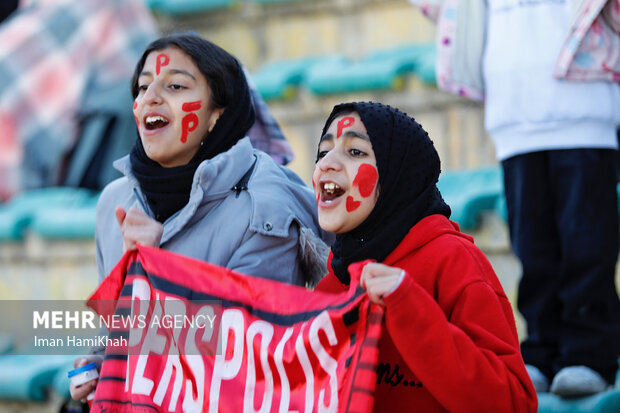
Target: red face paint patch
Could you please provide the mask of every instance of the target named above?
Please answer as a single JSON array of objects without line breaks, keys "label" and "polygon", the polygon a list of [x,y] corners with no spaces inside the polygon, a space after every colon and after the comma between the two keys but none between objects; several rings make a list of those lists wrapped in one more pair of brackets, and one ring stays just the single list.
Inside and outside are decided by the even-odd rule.
[{"label": "red face paint patch", "polygon": [[358,186],[359,190],[361,196],[365,198],[370,196],[375,188],[377,182],[378,176],[377,171],[375,167],[369,164],[362,164],[359,168],[356,176],[353,182],[353,186]]},{"label": "red face paint patch", "polygon": [[170,60],[168,56],[165,54],[159,54],[156,59],[156,74],[159,75],[161,70],[161,67],[167,66],[168,65]]},{"label": "red face paint patch", "polygon": [[182,108],[183,111],[186,112],[191,112],[199,110],[201,107],[201,101],[196,101],[192,102],[189,102],[183,103]]},{"label": "red face paint patch", "polygon": [[182,118],[182,131],[181,142],[184,143],[187,141],[188,133],[196,129],[198,125],[198,118],[195,113],[191,113]]},{"label": "red face paint patch", "polygon": [[346,200],[346,208],[348,212],[352,212],[357,209],[361,205],[361,201],[358,201],[354,200],[354,198],[350,196],[348,196]]},{"label": "red face paint patch", "polygon": [[[138,128],[140,127],[140,123],[138,118],[134,113],[134,117],[136,121],[136,123]],[[138,103],[135,101],[134,100],[133,107],[134,110],[137,109]]]},{"label": "red face paint patch", "polygon": [[[318,208],[318,205],[320,197],[320,193],[316,194],[316,202]],[[312,185],[316,193],[316,184],[313,178],[312,181]]]},{"label": "red face paint patch", "polygon": [[350,117],[344,117],[338,122],[337,127],[337,138],[338,138],[342,135],[343,131],[344,128],[349,127],[353,125],[355,121],[354,118]]}]

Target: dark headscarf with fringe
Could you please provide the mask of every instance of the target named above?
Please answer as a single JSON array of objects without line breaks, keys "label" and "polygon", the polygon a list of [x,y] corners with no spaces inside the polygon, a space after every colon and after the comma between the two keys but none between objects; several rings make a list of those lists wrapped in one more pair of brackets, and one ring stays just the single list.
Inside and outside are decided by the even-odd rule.
[{"label": "dark headscarf with fringe", "polygon": [[[190,42],[192,47],[205,48],[205,41],[210,49],[215,47],[215,53],[226,53],[232,60],[236,67],[236,72],[232,77],[232,84],[223,79],[216,85],[209,81],[209,76],[205,76],[212,90],[217,87],[230,88],[233,92],[230,96],[230,100],[213,128],[203,140],[204,144],[200,146],[195,156],[185,165],[168,168],[162,166],[148,157],[139,136],[130,154],[132,170],[137,179],[151,209],[155,215],[155,219],[162,223],[176,212],[185,206],[189,200],[194,174],[200,163],[228,150],[247,134],[255,120],[255,114],[248,85],[242,68],[236,59],[207,41],[196,36],[184,35],[175,35],[161,40],[180,39],[184,42]],[[175,44],[158,45],[155,41],[155,47],[150,50],[159,50],[166,47],[180,47]],[[134,98],[137,94],[137,77],[134,73]],[[202,66],[209,63],[197,62],[198,68],[202,70]],[[148,47],[142,60],[144,60],[149,51]],[[196,61],[196,56],[189,55]]]},{"label": "dark headscarf with fringe", "polygon": [[450,215],[450,208],[444,201],[436,186],[440,172],[440,162],[439,157],[427,132],[415,120],[399,110],[383,104],[370,102],[353,102],[335,106],[325,124],[322,135],[324,135],[332,122],[340,113],[354,111],[358,113],[368,133],[377,162],[378,172],[379,197],[374,208],[366,219],[357,227],[351,231],[337,236],[332,248],[333,257],[331,263],[332,269],[341,282],[349,285],[350,277],[348,271],[349,264],[367,259],[372,259],[381,262],[399,245],[412,227],[425,217],[434,214]]}]

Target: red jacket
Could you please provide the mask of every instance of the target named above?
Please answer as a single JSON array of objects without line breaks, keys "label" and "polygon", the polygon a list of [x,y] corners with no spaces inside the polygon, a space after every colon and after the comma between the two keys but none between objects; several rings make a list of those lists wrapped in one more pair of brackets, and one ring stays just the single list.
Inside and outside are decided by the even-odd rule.
[{"label": "red jacket", "polygon": [[[396,290],[383,299],[386,306],[384,332],[380,341],[379,363],[374,412],[502,412],[537,412],[537,397],[521,357],[518,338],[511,306],[491,266],[484,255],[474,244],[472,238],[460,232],[458,226],[441,215],[433,215],[424,219],[414,226],[395,250],[384,260],[384,264],[405,269],[407,274]],[[317,285],[316,290],[339,292],[347,289],[331,272]]]}]

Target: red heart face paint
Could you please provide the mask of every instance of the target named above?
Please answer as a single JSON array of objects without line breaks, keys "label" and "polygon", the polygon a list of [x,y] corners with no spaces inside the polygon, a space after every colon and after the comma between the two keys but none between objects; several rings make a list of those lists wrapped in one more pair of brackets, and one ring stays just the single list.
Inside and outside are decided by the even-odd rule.
[{"label": "red heart face paint", "polygon": [[359,208],[360,204],[361,206],[361,201],[356,201],[353,197],[349,196],[348,196],[346,200],[346,208],[348,212],[352,212]]},{"label": "red heart face paint", "polygon": [[165,54],[159,54],[156,58],[156,74],[159,75],[162,67],[166,66],[170,63],[170,58]]},{"label": "red heart face paint", "polygon": [[369,197],[373,192],[376,186],[378,178],[378,174],[376,169],[373,165],[367,164],[362,164],[359,168],[356,176],[353,182],[353,185],[358,187],[361,196],[365,198]]},{"label": "red heart face paint", "polygon": [[[353,182],[353,186],[357,186],[362,197],[366,198],[372,195],[377,183],[378,175],[376,168],[372,165],[368,164],[361,164]],[[355,200],[352,196],[348,196],[346,200],[346,209],[349,213],[358,209],[362,202]]]},{"label": "red heart face paint", "polygon": [[343,129],[352,126],[355,122],[355,121],[353,117],[343,117],[337,124],[337,133],[336,137],[338,138],[341,137],[342,133],[343,133]]}]

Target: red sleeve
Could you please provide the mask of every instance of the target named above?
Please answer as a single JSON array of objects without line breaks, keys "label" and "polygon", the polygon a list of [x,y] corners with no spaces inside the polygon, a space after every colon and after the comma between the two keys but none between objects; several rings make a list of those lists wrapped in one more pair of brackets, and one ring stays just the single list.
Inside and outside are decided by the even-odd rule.
[{"label": "red sleeve", "polygon": [[524,366],[520,353],[510,305],[506,297],[499,295],[487,282],[476,280],[463,287],[449,313],[445,312],[435,298],[408,274],[398,288],[386,297],[386,326],[396,347],[407,364],[433,396],[450,412],[537,412],[537,398]]}]

